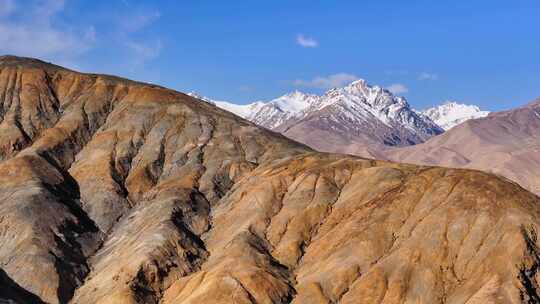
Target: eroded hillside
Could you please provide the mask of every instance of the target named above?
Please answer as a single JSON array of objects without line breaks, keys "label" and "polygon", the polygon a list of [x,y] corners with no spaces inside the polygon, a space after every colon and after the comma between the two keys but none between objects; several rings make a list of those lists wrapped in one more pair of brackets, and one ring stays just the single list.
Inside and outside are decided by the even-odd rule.
[{"label": "eroded hillside", "polygon": [[191,97],[168,89],[109,76],[81,74],[35,60],[0,56],[0,264],[0,302],[95,303],[431,303],[513,303],[538,301],[538,258],[539,198],[512,183],[483,172],[404,165],[345,156],[319,153]]}]

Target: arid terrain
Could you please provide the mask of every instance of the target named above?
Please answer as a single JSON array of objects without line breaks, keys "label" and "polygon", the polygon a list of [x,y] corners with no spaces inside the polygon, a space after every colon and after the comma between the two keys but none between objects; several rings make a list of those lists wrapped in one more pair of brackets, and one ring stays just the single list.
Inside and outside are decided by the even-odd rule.
[{"label": "arid terrain", "polygon": [[540,199],[512,181],[481,171],[400,164],[335,154],[321,153],[195,98],[165,88],[104,75],[82,74],[33,59],[5,56],[0,58],[0,303],[468,303],[536,303],[540,302],[538,231],[540,227]]},{"label": "arid terrain", "polygon": [[382,150],[382,153],[375,153],[371,156],[389,159],[401,162],[452,167],[477,169],[503,175],[540,196],[540,99],[523,106],[512,110],[492,113],[487,117],[467,121],[451,129],[443,134],[433,138],[422,144],[403,148]]}]

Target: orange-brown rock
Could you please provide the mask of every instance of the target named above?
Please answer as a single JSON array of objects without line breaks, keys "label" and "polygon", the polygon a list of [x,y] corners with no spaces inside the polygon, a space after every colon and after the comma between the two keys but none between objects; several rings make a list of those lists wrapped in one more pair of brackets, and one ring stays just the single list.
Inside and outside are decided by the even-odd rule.
[{"label": "orange-brown rock", "polygon": [[0,98],[1,105],[0,148],[0,302],[19,303],[337,303],[535,303],[540,300],[538,286],[539,247],[536,233],[540,227],[540,199],[515,184],[492,175],[476,171],[406,165],[317,152],[189,96],[160,87],[102,75],[81,74],[35,60],[0,56]]}]

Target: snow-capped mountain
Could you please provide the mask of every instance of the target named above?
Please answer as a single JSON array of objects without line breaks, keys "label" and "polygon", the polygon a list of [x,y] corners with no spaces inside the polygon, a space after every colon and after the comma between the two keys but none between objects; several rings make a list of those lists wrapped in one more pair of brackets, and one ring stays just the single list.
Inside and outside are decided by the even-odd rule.
[{"label": "snow-capped mountain", "polygon": [[331,89],[322,95],[308,94],[296,91],[267,102],[257,102],[245,105],[236,105],[232,103],[211,100],[194,94],[192,96],[205,100],[262,126],[282,133],[290,137],[320,150],[346,152],[352,152],[352,146],[369,143],[381,144],[391,146],[400,146],[421,143],[433,136],[440,134],[444,131],[429,118],[414,111],[403,97],[397,97],[382,87],[369,85],[365,80],[358,80],[344,87]]},{"label": "snow-capped mountain", "polygon": [[435,107],[430,108],[421,112],[424,115],[428,117],[446,131],[457,125],[462,123],[470,119],[480,118],[486,116],[491,112],[487,111],[482,111],[478,106],[462,104],[451,101],[448,101],[443,104]]},{"label": "snow-capped mountain", "polygon": [[310,126],[309,130],[318,129],[329,131],[338,136],[349,138],[362,138],[362,142],[367,141],[393,146],[409,145],[422,142],[433,136],[444,132],[428,118],[418,114],[411,109],[405,98],[396,96],[381,87],[368,85],[365,80],[358,80],[345,87],[332,89],[313,101],[311,105],[296,115],[296,119],[288,121],[275,129],[304,142],[310,142],[310,139],[303,139],[300,130]]}]

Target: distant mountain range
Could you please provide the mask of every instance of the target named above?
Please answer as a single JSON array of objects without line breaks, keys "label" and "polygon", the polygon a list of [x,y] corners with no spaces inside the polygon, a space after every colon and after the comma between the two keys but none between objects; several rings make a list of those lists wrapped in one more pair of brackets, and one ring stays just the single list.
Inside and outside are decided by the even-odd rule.
[{"label": "distant mountain range", "polygon": [[435,165],[459,168],[472,168],[500,174],[518,183],[536,194],[540,194],[540,106],[540,100],[512,110],[492,113],[482,110],[477,106],[448,101],[440,105],[421,111],[413,110],[403,97],[397,97],[381,87],[368,85],[365,81],[360,80],[341,88],[332,89],[320,96],[297,91],[267,102],[261,101],[241,106],[226,102],[204,99],[267,128],[271,129],[321,151],[353,154],[371,158],[426,165]]},{"label": "distant mountain range", "polygon": [[261,101],[240,105],[229,102],[215,100],[192,93],[190,95],[209,102],[262,126],[278,132],[321,151],[337,152],[364,155],[366,149],[375,149],[379,146],[387,146],[396,147],[413,145],[421,143],[468,119],[486,116],[489,112],[480,110],[477,106],[459,104],[455,102],[448,102],[442,105],[422,111],[413,110],[404,97],[395,96],[389,91],[379,86],[371,86],[364,80],[357,80],[344,87],[331,89],[322,95],[309,94],[296,91],[266,102]]},{"label": "distant mountain range", "polygon": [[196,96],[260,125],[278,132],[321,151],[353,154],[371,158],[427,165],[436,165],[461,168],[472,168],[500,174],[515,181],[532,192],[540,195],[540,125],[540,100],[512,110],[492,113],[482,110],[477,106],[448,101],[440,105],[421,111],[413,110],[403,97],[398,97],[378,86],[370,86],[362,79],[342,88],[332,89],[322,95],[308,94],[296,91],[267,102],[260,101],[245,105],[237,105],[232,103]]}]

